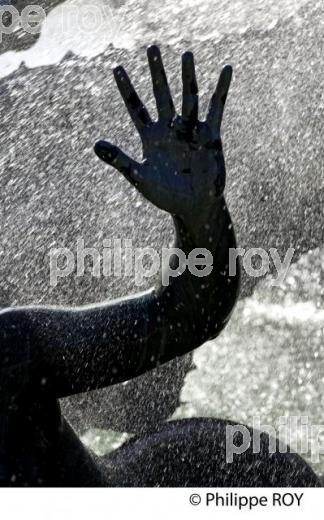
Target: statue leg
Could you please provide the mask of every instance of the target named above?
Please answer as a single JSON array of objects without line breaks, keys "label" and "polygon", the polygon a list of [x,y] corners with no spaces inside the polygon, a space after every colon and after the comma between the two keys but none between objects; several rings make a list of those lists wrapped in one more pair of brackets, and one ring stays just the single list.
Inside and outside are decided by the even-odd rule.
[{"label": "statue leg", "polygon": [[[267,433],[260,434],[260,450],[254,454],[252,442],[247,443],[245,451],[240,454],[234,454],[232,463],[227,459],[228,451],[226,444],[226,428],[236,424],[226,420],[197,418],[170,422],[154,432],[132,439],[120,448],[104,458],[109,476],[109,485],[117,486],[152,487],[269,487],[316,487],[321,485],[319,479],[307,463],[296,453],[279,453],[278,448],[278,441],[275,442],[276,450],[273,454]],[[244,427],[251,439],[253,439],[252,428]],[[237,446],[241,446],[242,440],[239,436]]]}]

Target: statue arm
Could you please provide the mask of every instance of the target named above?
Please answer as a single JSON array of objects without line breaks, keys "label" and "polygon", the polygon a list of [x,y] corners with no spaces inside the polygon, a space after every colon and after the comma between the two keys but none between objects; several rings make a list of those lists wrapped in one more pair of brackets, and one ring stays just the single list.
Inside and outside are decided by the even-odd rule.
[{"label": "statue arm", "polygon": [[[215,221],[207,230],[203,230],[197,242],[183,222],[175,221],[177,240],[175,246],[180,248],[187,255],[193,248],[208,248],[213,254],[212,272],[207,276],[197,277],[186,268],[180,276],[170,278],[170,284],[136,295],[109,303],[77,308],[30,307],[7,310],[10,323],[15,324],[15,333],[28,340],[32,351],[33,366],[29,368],[29,377],[38,390],[50,391],[56,398],[115,384],[133,378],[174,358],[185,354],[218,335],[227,322],[237,298],[239,283],[239,270],[237,265],[236,275],[230,277],[228,271],[229,247],[235,247],[235,237],[224,199],[219,199],[220,204],[215,214]],[[213,237],[212,248],[209,240],[209,236]]]},{"label": "statue arm", "polygon": [[2,347],[0,382],[5,389],[4,394],[15,394],[18,388],[23,394],[27,387],[32,391],[49,393],[57,398],[114,384],[138,376],[146,371],[194,349],[207,340],[217,336],[228,320],[238,294],[239,276],[238,265],[235,276],[228,276],[229,248],[236,247],[233,228],[223,194],[225,183],[225,167],[220,136],[220,127],[226,98],[231,78],[231,67],[224,67],[213,95],[205,123],[198,121],[198,95],[192,53],[185,53],[182,58],[183,100],[181,116],[176,115],[159,50],[155,45],[147,49],[158,113],[158,121],[153,122],[122,67],[117,67],[114,72],[118,87],[142,140],[143,148],[143,161],[139,164],[109,142],[99,141],[94,149],[101,159],[118,170],[152,203],[173,215],[176,232],[176,246],[187,256],[195,248],[206,248],[212,256],[213,264],[211,272],[202,277],[191,273],[187,267],[183,272],[175,256],[170,259],[172,267],[181,270],[179,276],[170,278],[170,283],[142,294],[109,303],[76,308],[30,307],[3,310],[0,314],[0,335]]}]

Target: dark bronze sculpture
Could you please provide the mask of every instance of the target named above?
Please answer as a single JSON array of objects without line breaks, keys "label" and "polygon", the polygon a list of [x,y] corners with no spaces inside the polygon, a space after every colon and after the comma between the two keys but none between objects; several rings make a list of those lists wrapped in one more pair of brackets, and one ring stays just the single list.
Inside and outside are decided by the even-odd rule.
[{"label": "dark bronze sculpture", "polygon": [[[0,312],[0,482],[4,485],[175,485],[179,486],[264,485],[318,485],[317,477],[301,458],[293,454],[269,454],[268,437],[263,434],[261,452],[253,455],[251,447],[230,465],[225,461],[225,429],[227,422],[214,419],[198,419],[169,423],[159,430],[131,441],[111,455],[100,459],[89,453],[60,413],[58,398],[103,387],[133,378],[161,364],[190,351],[219,334],[226,324],[237,299],[239,287],[239,268],[233,278],[228,275],[229,249],[235,247],[234,231],[224,197],[225,167],[220,136],[221,121],[232,74],[231,66],[224,67],[210,105],[206,121],[198,121],[198,92],[192,53],[186,52],[182,59],[183,93],[182,116],[176,115],[158,47],[152,46],[147,51],[158,112],[158,121],[153,122],[122,67],[117,67],[114,72],[117,84],[143,143],[143,161],[139,164],[110,143],[99,141],[94,149],[100,158],[117,169],[149,200],[159,208],[172,214],[176,231],[176,246],[187,255],[195,248],[209,249],[213,257],[213,270],[204,277],[194,276],[187,269],[168,284],[143,294],[106,304],[79,308],[28,307],[6,309]],[[171,259],[173,269],[180,268],[175,257]]]}]

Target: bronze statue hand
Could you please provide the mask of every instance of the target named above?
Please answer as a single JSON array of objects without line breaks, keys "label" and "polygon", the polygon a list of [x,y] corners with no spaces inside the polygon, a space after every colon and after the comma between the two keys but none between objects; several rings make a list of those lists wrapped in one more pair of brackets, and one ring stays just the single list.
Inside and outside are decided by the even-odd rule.
[{"label": "bronze statue hand", "polygon": [[203,210],[213,206],[216,199],[222,195],[225,184],[225,167],[220,136],[220,130],[223,112],[233,69],[228,65],[223,68],[215,92],[212,96],[206,121],[202,122],[198,121],[198,91],[192,52],[186,52],[182,57],[183,99],[181,116],[176,114],[164,69],[159,48],[153,44],[147,51],[158,115],[158,121],[152,121],[148,112],[138,96],[123,67],[119,66],[114,70],[115,79],[130,115],[141,137],[143,146],[143,162],[136,162],[115,146],[105,141],[98,141],[95,146],[95,151],[100,158],[118,170],[150,201],[158,207],[185,220],[197,217]]}]

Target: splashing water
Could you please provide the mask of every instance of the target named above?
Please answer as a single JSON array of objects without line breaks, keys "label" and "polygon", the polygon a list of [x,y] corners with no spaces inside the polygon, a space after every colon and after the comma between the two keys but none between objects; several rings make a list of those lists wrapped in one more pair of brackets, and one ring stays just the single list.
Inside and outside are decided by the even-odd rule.
[{"label": "splashing water", "polygon": [[10,74],[23,62],[30,68],[57,63],[70,51],[78,55],[90,58],[102,53],[111,44],[117,48],[131,49],[144,43],[148,44],[154,41],[161,41],[170,45],[175,45],[182,41],[188,41],[192,45],[195,41],[200,42],[211,40],[218,41],[227,34],[234,33],[242,34],[248,30],[268,30],[274,27],[278,20],[294,17],[296,23],[301,23],[297,11],[310,0],[285,0],[279,3],[275,1],[254,0],[247,2],[240,0],[222,0],[218,1],[184,0],[179,1],[169,0],[147,0],[140,2],[136,0],[130,0],[120,6],[104,0],[69,0],[51,10],[44,22],[38,42],[29,50],[18,52],[8,52],[0,57],[0,77]]},{"label": "splashing water", "polygon": [[[14,72],[23,61],[28,68],[57,64],[49,73],[49,81],[42,83],[41,73],[35,71],[36,83],[30,75],[21,96],[29,96],[36,115],[19,104],[19,90],[23,82],[12,77],[6,86],[13,115],[7,126],[18,124],[19,146],[14,147],[6,129],[2,140],[12,160],[11,188],[6,187],[11,205],[1,208],[2,215],[4,250],[12,249],[16,256],[4,266],[4,277],[8,278],[8,302],[34,301],[83,302],[85,298],[103,299],[107,288],[93,288],[93,283],[66,286],[59,297],[46,289],[43,257],[37,262],[35,250],[47,251],[45,241],[67,240],[82,229],[84,233],[107,226],[108,213],[110,226],[120,230],[115,223],[134,215],[134,205],[141,210],[135,215],[137,228],[148,229],[146,239],[159,241],[162,231],[169,237],[169,228],[134,195],[127,208],[124,185],[101,174],[98,166],[91,162],[88,142],[103,128],[134,150],[134,138],[130,131],[126,136],[118,125],[120,101],[111,94],[112,124],[101,115],[102,93],[113,89],[99,61],[92,77],[92,59],[108,48],[106,58],[111,66],[117,50],[128,51],[131,60],[136,48],[158,40],[178,49],[198,46],[201,53],[227,35],[242,35],[253,29],[252,39],[260,38],[260,47],[249,46],[248,39],[236,39],[233,45],[238,71],[247,68],[230,108],[237,126],[229,125],[231,135],[228,148],[230,179],[228,185],[240,240],[254,246],[257,239],[282,243],[298,241],[301,234],[310,236],[321,216],[309,210],[318,203],[322,171],[314,150],[321,142],[315,140],[320,104],[305,113],[310,96],[319,93],[319,78],[307,72],[307,86],[302,94],[299,81],[306,66],[318,70],[314,45],[306,30],[302,55],[295,42],[287,49],[287,41],[275,57],[266,55],[277,23],[288,20],[295,36],[304,21],[299,10],[311,3],[306,0],[265,1],[219,0],[175,0],[128,1],[120,5],[94,0],[90,3],[79,0],[70,0],[52,9],[44,24],[39,40],[30,49],[18,52],[8,51],[0,56],[0,78]],[[251,424],[254,416],[259,415],[263,423],[277,424],[279,417],[286,415],[307,415],[312,423],[321,424],[324,420],[324,315],[324,250],[320,247],[303,255],[291,269],[282,287],[275,290],[270,287],[269,279],[259,283],[252,296],[240,301],[227,328],[218,339],[201,347],[194,354],[194,369],[187,376],[181,394],[181,403],[172,417],[213,416],[229,418]],[[92,428],[83,435],[83,440],[99,454],[106,453],[124,441],[127,435]],[[85,58],[82,73],[74,84],[74,70],[69,60],[61,61],[68,51]],[[39,142],[45,147],[50,135],[52,143],[45,162],[43,153],[33,158]],[[70,152],[70,133],[77,154],[61,165],[60,154],[67,157]],[[20,247],[14,250],[10,225],[13,219]],[[136,70],[142,89],[148,85],[141,69]],[[323,460],[313,468],[319,473],[324,473]],[[22,267],[24,247],[30,260]],[[253,67],[258,67],[255,83],[251,82]],[[68,134],[68,148],[64,148],[64,129]],[[92,127],[91,118],[100,120],[97,127]],[[288,83],[286,73],[289,67],[293,71]],[[256,80],[260,78],[267,83],[264,89]],[[34,132],[37,146],[28,140]],[[316,187],[316,194],[307,190],[310,184]],[[320,235],[314,232],[314,242],[318,245]],[[306,109],[298,97],[299,93],[306,102]],[[32,261],[37,265],[36,273],[31,269]],[[284,211],[278,213],[272,208],[283,207]],[[300,212],[294,212],[294,205],[302,207]],[[53,89],[50,82],[58,77]],[[263,218],[266,224],[263,228],[259,224]],[[245,44],[248,50],[238,51]],[[310,453],[302,454],[309,459]]]}]

